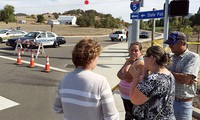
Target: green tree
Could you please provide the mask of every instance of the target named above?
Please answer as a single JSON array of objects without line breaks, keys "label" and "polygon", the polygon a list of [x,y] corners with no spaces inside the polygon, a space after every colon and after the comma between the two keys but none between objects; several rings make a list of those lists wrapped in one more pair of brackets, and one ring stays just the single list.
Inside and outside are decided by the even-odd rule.
[{"label": "green tree", "polygon": [[53,14],[56,19],[59,17],[59,14],[55,12],[54,14],[53,12]]},{"label": "green tree", "polygon": [[14,11],[14,6],[10,5],[6,5],[5,7],[4,5],[4,9],[0,11],[0,20],[6,22],[6,23],[11,22],[15,22],[16,21],[14,13],[15,9]]},{"label": "green tree", "polygon": [[37,15],[37,22],[40,23],[44,23],[44,16],[42,15]]},{"label": "green tree", "polygon": [[188,24],[187,26],[185,26],[181,28],[180,27],[180,31],[186,34],[187,38],[188,41],[189,39],[189,38],[192,34],[192,30],[193,32],[192,26],[191,28]]},{"label": "green tree", "polygon": [[197,25],[193,26],[193,32],[199,34],[200,34],[200,25]]}]

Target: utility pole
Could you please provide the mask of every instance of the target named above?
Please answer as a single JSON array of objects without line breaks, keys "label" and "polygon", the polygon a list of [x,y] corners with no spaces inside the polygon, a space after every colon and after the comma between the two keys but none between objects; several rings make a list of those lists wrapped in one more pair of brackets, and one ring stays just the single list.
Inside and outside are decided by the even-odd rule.
[{"label": "utility pole", "polygon": [[[132,27],[131,40],[130,39],[131,43],[136,42],[140,41],[139,40],[139,36],[140,26],[140,20],[136,19],[132,19]],[[138,4],[134,4],[132,9],[133,11],[133,13],[138,13],[140,9],[140,0],[133,0],[133,2],[138,2]]]},{"label": "utility pole", "polygon": [[132,36],[131,43],[134,42],[138,42],[139,40],[139,34],[140,28],[139,30],[140,24],[140,20],[134,20],[133,18],[132,23]]},{"label": "utility pole", "polygon": [[[155,19],[152,19],[152,26],[151,39],[151,46],[153,46],[153,40],[155,40],[155,35],[154,37],[155,31]],[[153,12],[155,9],[156,8],[153,8]]]},{"label": "utility pole", "polygon": [[[166,0],[165,3],[165,9],[164,13],[165,11],[164,20],[164,37],[163,42],[167,40],[168,36],[169,24],[169,19],[168,10],[169,4],[169,0]],[[163,44],[163,48],[167,47],[166,46],[166,44]]]}]

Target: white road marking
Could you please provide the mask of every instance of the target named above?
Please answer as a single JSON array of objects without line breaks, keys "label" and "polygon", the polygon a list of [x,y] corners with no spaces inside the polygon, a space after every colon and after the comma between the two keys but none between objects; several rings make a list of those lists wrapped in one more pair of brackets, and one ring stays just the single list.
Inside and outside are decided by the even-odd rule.
[{"label": "white road marking", "polygon": [[21,105],[19,103],[15,102],[4,97],[0,96],[0,111],[5,109],[19,105]]},{"label": "white road marking", "polygon": [[[65,72],[70,72],[68,71],[67,70],[54,67],[51,67],[50,65],[50,69],[57,71],[67,73]],[[6,59],[14,61],[16,61],[16,59],[9,57],[4,56],[0,56],[0,58]],[[35,63],[35,66],[44,67],[46,66],[41,64]],[[24,63],[29,64],[31,62],[22,60],[21,62]]]},{"label": "white road marking", "polygon": [[75,46],[77,44],[61,44],[63,45],[59,45],[62,46]]}]

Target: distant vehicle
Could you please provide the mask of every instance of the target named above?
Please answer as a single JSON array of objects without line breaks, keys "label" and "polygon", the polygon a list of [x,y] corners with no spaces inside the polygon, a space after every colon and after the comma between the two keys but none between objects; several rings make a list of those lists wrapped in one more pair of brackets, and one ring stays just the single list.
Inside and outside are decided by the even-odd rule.
[{"label": "distant vehicle", "polygon": [[3,29],[1,30],[0,31],[0,42],[6,42],[9,38],[16,37],[24,36],[24,35],[28,33],[24,31],[19,29],[20,30],[14,29]]},{"label": "distant vehicle", "polygon": [[126,40],[126,32],[124,31],[115,31],[115,32],[110,34],[109,36],[112,42],[113,41],[117,40],[121,41]]},{"label": "distant vehicle", "polygon": [[149,38],[149,33],[144,31],[140,33],[139,36],[141,38]]},{"label": "distant vehicle", "polygon": [[[45,46],[52,46],[56,48],[57,47],[61,45],[59,44],[65,44],[66,42],[65,38],[61,36],[59,36],[52,32],[44,31],[34,31],[30,32],[23,37],[10,38],[6,43],[7,46],[11,46],[15,48],[17,43],[15,42],[18,40],[25,41],[23,40],[30,41],[38,43],[42,43],[44,47]],[[28,46],[30,45],[26,45],[24,46]]]}]

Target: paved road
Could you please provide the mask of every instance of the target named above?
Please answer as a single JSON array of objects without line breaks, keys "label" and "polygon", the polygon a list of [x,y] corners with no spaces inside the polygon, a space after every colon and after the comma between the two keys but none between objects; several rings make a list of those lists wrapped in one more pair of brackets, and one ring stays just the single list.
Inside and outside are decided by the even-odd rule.
[{"label": "paved road", "polygon": [[[51,69],[51,73],[40,72],[43,70],[46,63],[46,59],[43,55],[39,55],[38,59],[35,59],[35,63],[41,65],[41,67],[37,66],[34,68],[27,68],[28,64],[23,63],[22,65],[15,65],[17,57],[18,56],[13,54],[14,50],[11,48],[4,45],[6,44],[0,44],[0,77],[1,75],[0,84],[0,96],[1,102],[4,100],[4,104],[0,103],[0,109],[3,105],[5,106],[7,105],[14,106],[6,109],[1,109],[0,110],[0,119],[5,120],[61,120],[63,115],[55,114],[53,111],[52,106],[54,99],[55,95],[55,91],[60,81],[65,74],[69,71],[73,70],[73,65],[71,61],[71,52],[73,48],[76,43],[81,38],[67,38],[67,43],[58,48],[50,48],[52,47],[45,48],[45,52],[49,55],[50,59],[50,66],[59,69]],[[118,42],[111,42],[107,37],[101,37],[103,38],[98,38],[100,42],[104,47],[111,44],[115,44]],[[29,64],[30,57],[30,53],[26,53],[21,56],[23,61],[27,61]]]}]

